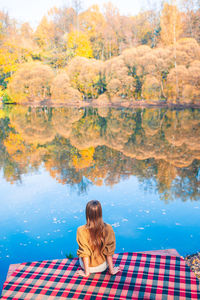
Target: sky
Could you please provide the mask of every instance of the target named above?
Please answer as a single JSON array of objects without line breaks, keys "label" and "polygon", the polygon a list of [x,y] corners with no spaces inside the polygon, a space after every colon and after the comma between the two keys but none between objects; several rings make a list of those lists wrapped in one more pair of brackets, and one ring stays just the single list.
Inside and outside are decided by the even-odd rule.
[{"label": "sky", "polygon": [[[18,21],[23,23],[24,22],[29,22],[32,27],[36,27],[41,19],[47,12],[51,8],[54,6],[61,7],[70,5],[71,0],[0,0],[0,9],[8,13],[10,17],[14,18]],[[94,4],[98,4],[101,8],[102,3],[111,2],[117,7],[119,8],[121,14],[130,15],[136,15],[140,11],[141,7],[141,3],[144,3],[144,1],[134,0],[113,0],[109,1],[97,0],[83,0],[83,9],[89,7]]]}]

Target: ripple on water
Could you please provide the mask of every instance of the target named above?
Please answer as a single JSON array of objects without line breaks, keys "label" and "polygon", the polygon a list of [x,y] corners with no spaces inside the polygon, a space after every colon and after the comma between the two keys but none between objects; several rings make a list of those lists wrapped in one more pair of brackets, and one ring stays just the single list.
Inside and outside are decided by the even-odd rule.
[{"label": "ripple on water", "polygon": [[119,222],[116,222],[111,225],[116,228],[119,227],[120,227],[120,226]]},{"label": "ripple on water", "polygon": [[124,218],[123,217],[122,222],[128,222],[128,219]]}]

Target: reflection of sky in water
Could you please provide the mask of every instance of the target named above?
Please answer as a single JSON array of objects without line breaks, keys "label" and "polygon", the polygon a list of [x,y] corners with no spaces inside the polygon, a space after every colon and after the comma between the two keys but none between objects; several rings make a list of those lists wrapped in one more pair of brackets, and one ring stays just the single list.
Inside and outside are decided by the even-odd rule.
[{"label": "reflection of sky in water", "polygon": [[159,196],[152,186],[151,193],[144,188],[134,175],[112,187],[104,185],[100,187],[90,185],[87,193],[79,195],[68,186],[57,183],[42,167],[37,174],[24,175],[22,184],[8,184],[1,176],[0,223],[0,255],[1,283],[5,278],[9,264],[28,261],[62,258],[68,253],[76,254],[76,228],[85,222],[85,204],[92,199],[97,199],[101,201],[103,208],[104,221],[113,225],[116,234],[117,244],[116,252],[175,248],[182,255],[199,250],[200,230],[199,218],[200,212],[200,206],[198,202],[192,201],[183,202],[178,199],[167,204],[159,199]]}]

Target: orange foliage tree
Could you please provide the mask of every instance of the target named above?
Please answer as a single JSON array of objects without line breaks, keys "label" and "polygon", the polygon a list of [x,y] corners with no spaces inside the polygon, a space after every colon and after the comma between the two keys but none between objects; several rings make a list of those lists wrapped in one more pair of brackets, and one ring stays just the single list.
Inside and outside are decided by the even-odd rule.
[{"label": "orange foliage tree", "polygon": [[84,95],[85,98],[97,98],[101,86],[99,86],[102,76],[102,67],[103,63],[100,61],[94,59],[90,60],[86,58],[82,57],[75,57],[69,64],[67,68],[67,72],[70,79],[70,81],[71,85]]},{"label": "orange foliage tree", "polygon": [[161,40],[164,45],[168,45],[173,44],[178,40],[182,32],[182,25],[183,27],[181,20],[181,14],[178,9],[176,5],[176,4],[171,5],[165,2],[164,5],[162,12],[160,21],[161,29]]},{"label": "orange foliage tree", "polygon": [[63,103],[67,101],[67,103],[73,103],[81,101],[82,99],[81,93],[76,89],[71,86],[70,82],[69,77],[65,71],[58,73],[51,83],[51,98],[53,102],[60,103],[58,102]]},{"label": "orange foliage tree", "polygon": [[50,98],[50,88],[54,75],[53,71],[50,67],[39,62],[34,62],[32,63],[27,63],[21,66],[19,70],[14,74],[8,86],[8,91],[9,95],[14,101],[18,103],[32,101],[39,101]]}]

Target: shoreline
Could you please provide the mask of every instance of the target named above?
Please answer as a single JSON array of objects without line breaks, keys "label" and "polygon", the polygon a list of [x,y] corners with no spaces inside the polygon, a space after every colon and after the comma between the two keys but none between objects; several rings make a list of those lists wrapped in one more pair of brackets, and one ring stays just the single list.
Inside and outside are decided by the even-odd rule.
[{"label": "shoreline", "polygon": [[61,102],[57,103],[49,101],[42,101],[40,102],[32,102],[26,103],[28,102],[20,103],[1,103],[0,108],[3,108],[4,105],[8,105],[17,106],[17,105],[33,107],[75,107],[82,108],[86,107],[103,108],[126,108],[130,109],[135,108],[158,108],[179,109],[185,109],[189,108],[194,109],[199,109],[200,107],[200,100],[199,103],[170,103],[159,101],[161,102],[151,102],[147,103],[144,101],[137,101],[129,103],[128,101],[124,102],[112,103],[104,103],[100,104],[95,102],[71,102],[65,103],[67,102]]}]

